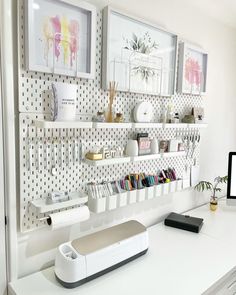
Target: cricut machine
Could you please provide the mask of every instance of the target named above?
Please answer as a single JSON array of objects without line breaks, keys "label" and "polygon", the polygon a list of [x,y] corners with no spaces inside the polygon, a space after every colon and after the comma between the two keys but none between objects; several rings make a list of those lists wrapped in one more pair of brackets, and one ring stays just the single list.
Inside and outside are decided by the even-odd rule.
[{"label": "cricut machine", "polygon": [[148,234],[144,225],[136,221],[129,221],[126,222],[72,241],[67,243],[62,244],[58,247],[55,262],[55,274],[58,281],[66,288],[73,288],[104,274],[133,260],[146,253],[148,249]]}]

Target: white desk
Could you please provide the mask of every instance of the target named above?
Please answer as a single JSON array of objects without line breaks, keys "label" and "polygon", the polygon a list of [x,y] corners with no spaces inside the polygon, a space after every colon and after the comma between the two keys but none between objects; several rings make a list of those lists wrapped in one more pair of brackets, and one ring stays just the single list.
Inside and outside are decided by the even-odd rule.
[{"label": "white desk", "polygon": [[200,217],[204,217],[204,223],[201,233],[197,234],[167,227],[162,224],[155,225],[149,228],[150,247],[147,254],[128,264],[88,283],[74,289],[66,289],[56,282],[53,271],[53,267],[10,283],[9,287],[13,295],[65,295],[69,294],[90,295],[106,295],[110,294],[115,295],[145,295],[199,295],[203,292],[236,265],[236,253],[235,249],[236,243],[236,208],[226,207],[221,200],[220,207],[217,212],[210,212],[208,206],[204,206],[188,212],[189,215]]}]

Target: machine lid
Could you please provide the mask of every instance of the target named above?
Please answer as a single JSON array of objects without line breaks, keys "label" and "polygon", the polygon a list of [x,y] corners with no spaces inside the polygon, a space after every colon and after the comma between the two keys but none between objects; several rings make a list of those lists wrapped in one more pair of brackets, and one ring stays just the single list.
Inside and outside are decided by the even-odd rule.
[{"label": "machine lid", "polygon": [[81,255],[86,255],[104,248],[116,243],[118,243],[133,236],[140,234],[146,231],[146,227],[137,221],[133,220],[108,228],[86,236],[76,239],[71,242],[72,247]]}]

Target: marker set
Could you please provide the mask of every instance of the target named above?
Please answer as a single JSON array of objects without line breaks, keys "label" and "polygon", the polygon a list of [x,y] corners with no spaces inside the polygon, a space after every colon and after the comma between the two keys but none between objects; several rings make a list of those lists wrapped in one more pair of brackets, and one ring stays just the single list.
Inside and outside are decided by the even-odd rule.
[{"label": "marker set", "polygon": [[87,190],[88,196],[94,199],[97,199],[110,196],[128,191],[138,190],[147,187],[151,187],[159,184],[168,183],[177,180],[176,172],[174,168],[167,168],[169,169],[159,171],[159,173],[155,175],[151,175],[143,173],[135,174],[135,173],[127,175],[125,178],[117,181],[107,182],[99,184],[91,183],[87,184]]}]

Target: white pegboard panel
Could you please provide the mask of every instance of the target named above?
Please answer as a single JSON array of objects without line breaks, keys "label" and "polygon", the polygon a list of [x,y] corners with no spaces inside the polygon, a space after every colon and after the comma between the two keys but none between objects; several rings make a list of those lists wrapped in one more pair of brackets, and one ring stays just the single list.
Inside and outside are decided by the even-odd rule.
[{"label": "white pegboard panel", "polygon": [[[175,167],[178,175],[181,176],[186,164],[185,157],[180,157],[154,160],[100,167],[93,167],[83,163],[75,162],[71,159],[72,139],[83,139],[85,150],[94,145],[107,146],[124,146],[129,138],[134,138],[137,132],[148,132],[151,137],[156,137],[163,140],[174,138],[176,130],[172,129],[100,129],[64,129],[44,130],[36,129],[33,123],[34,119],[50,119],[50,90],[52,81],[60,81],[78,85],[77,100],[77,113],[85,115],[85,119],[89,119],[90,115],[105,108],[108,101],[108,93],[100,88],[101,72],[101,55],[102,13],[98,12],[97,19],[96,64],[96,80],[88,80],[36,72],[30,72],[25,69],[24,42],[24,13],[23,0],[19,0],[19,23],[18,27],[19,33],[19,102],[20,122],[19,126],[20,146],[20,224],[22,232],[31,231],[44,225],[29,205],[30,200],[44,199],[54,190],[67,191],[84,190],[85,183],[107,181],[121,178],[130,173],[136,172],[157,173],[159,168]],[[118,92],[115,104],[116,111],[124,114],[126,120],[131,120],[132,109],[139,100],[147,100],[151,102],[155,111],[155,121],[159,120],[163,106],[170,102],[170,98],[159,97],[141,94]],[[198,107],[202,105],[202,97],[176,94],[172,98],[172,103],[176,112],[182,116],[190,111],[192,107]],[[52,176],[52,168],[55,164],[52,153],[53,142],[58,144],[58,154],[61,147],[65,155],[61,164],[59,155],[56,165],[57,169],[56,173]],[[29,170],[28,161],[28,149],[30,144],[32,148],[32,169]],[[195,152],[198,159],[199,152],[199,147]]]}]

